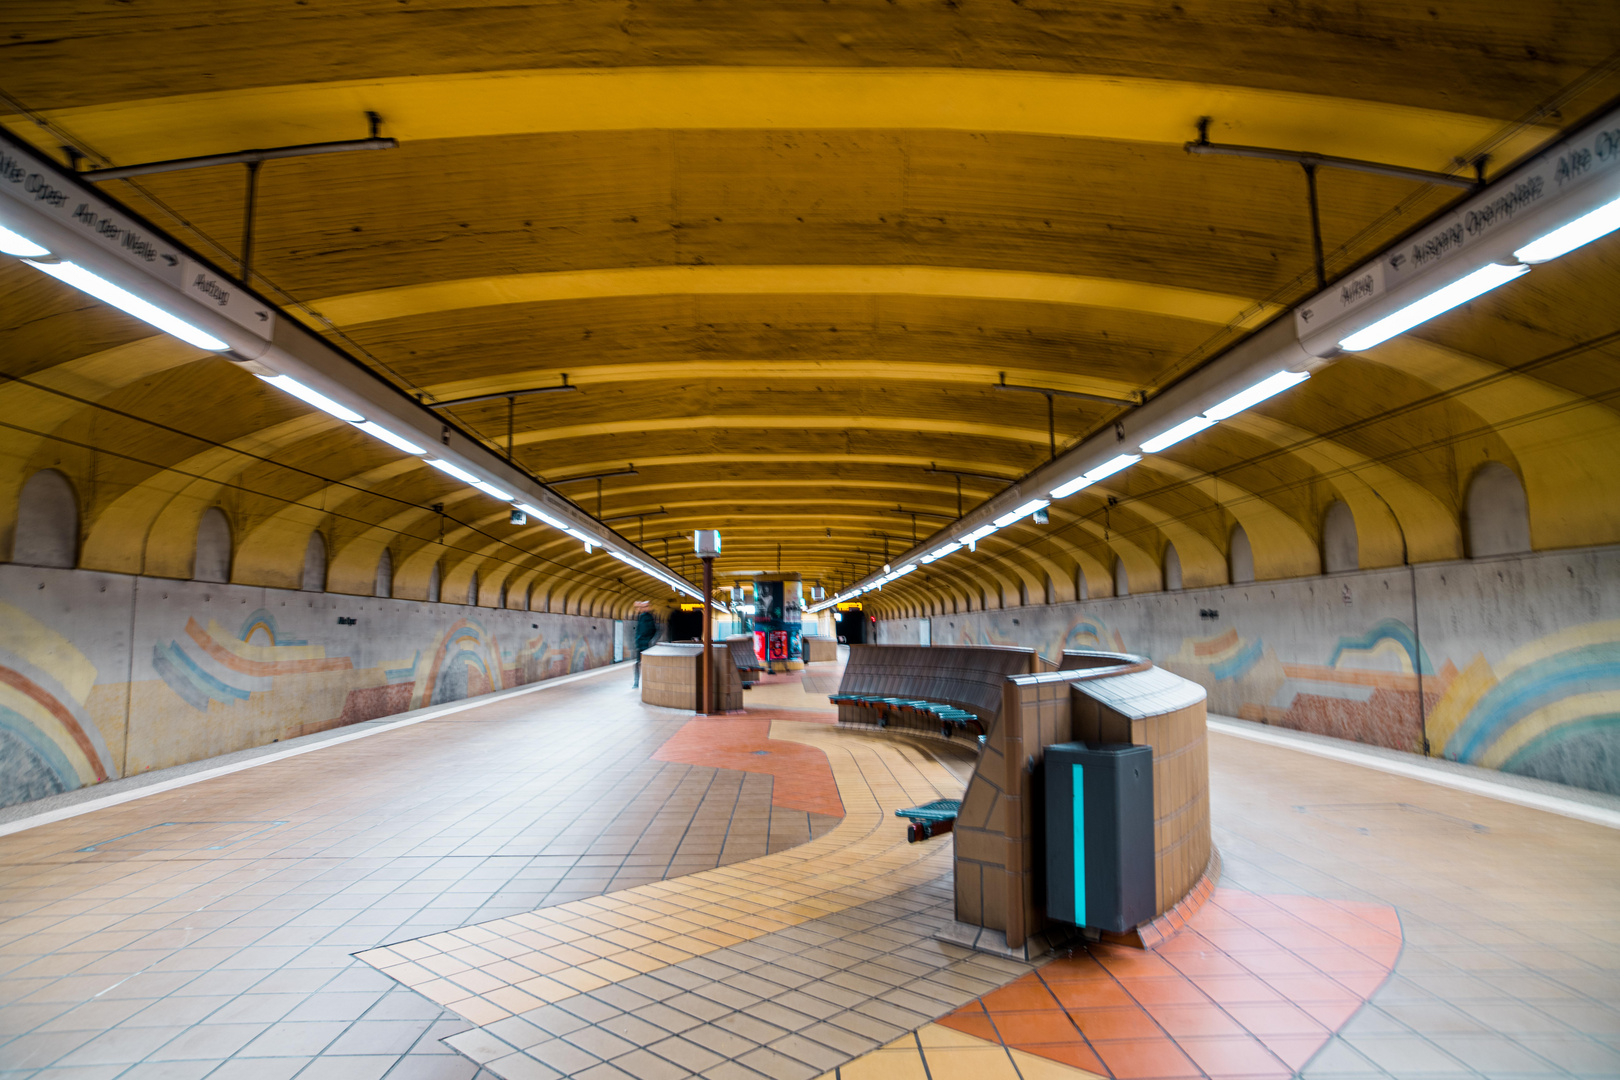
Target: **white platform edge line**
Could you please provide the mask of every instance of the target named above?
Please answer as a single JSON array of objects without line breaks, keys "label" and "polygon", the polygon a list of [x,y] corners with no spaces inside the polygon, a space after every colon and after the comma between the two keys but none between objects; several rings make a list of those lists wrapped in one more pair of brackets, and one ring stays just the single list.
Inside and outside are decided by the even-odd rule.
[{"label": "white platform edge line", "polygon": [[1620,813],[1473,777],[1359,752],[1348,747],[1342,748],[1254,729],[1246,724],[1220,721],[1212,718],[1206,722],[1210,730],[1257,742],[1318,756],[1528,807],[1606,827],[1620,829]]},{"label": "white platform edge line", "polygon": [[467,699],[404,719],[336,737],[306,746],[292,748],[252,759],[194,773],[124,792],[0,824],[0,837],[211,779],[446,716],[600,675],[604,672],[622,669],[622,663],[611,663],[597,668]]}]

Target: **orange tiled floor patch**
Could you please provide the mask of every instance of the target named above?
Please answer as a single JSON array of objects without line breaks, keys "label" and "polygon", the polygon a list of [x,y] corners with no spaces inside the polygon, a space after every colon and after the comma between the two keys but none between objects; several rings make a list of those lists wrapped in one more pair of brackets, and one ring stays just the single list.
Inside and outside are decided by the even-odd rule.
[{"label": "orange tiled floor patch", "polygon": [[1089,953],[1055,961],[939,1021],[955,1030],[1118,1080],[1157,1078],[1285,1078],[1294,1075],[1388,977],[1402,948],[1401,926],[1393,909],[1385,906],[1294,896],[1264,896],[1220,887],[1183,930],[1154,953],[1115,945],[1093,946]]},{"label": "orange tiled floor patch", "polygon": [[771,719],[752,717],[699,718],[687,722],[655,754],[653,760],[766,774],[773,776],[772,804],[779,807],[841,817],[845,812],[825,752],[804,743],[770,739]]}]

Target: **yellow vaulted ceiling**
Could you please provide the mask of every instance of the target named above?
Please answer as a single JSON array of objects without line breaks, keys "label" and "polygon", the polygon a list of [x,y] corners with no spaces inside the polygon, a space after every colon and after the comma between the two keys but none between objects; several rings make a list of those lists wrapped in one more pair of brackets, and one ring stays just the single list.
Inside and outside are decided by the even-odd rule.
[{"label": "yellow vaulted ceiling", "polygon": [[[727,533],[722,575],[781,566],[831,585],[850,580],[1094,431],[1314,290],[1304,179],[1296,165],[1184,154],[1202,115],[1213,139],[1445,170],[1482,151],[1495,171],[1619,93],[1620,10],[1609,4],[1209,4],[435,3],[422,0],[107,4],[74,1],[8,11],[0,124],[52,154],[71,143],[99,166],[363,136],[372,110],[399,150],[272,161],[260,173],[254,284],[385,378],[430,402],[571,381],[579,392],[518,398],[510,414],[515,460],[659,555],[700,526]],[[1526,481],[1536,547],[1607,543],[1620,537],[1615,403],[1620,251],[1598,243],[1404,338],[1332,366],[1299,390],[1054,508],[1051,525],[1010,529],[940,573],[919,570],[882,600],[895,611],[1106,594],[1118,560],[1136,589],[1155,588],[1166,545],[1174,542],[1189,584],[1224,581],[1232,527],[1245,527],[1261,577],[1315,572],[1322,513],[1337,498],[1356,513],[1364,561],[1457,557],[1466,482],[1484,460],[1508,462]],[[560,610],[620,610],[649,586],[543,528],[511,526],[492,502],[280,396],[236,370],[4,260],[0,262],[0,523],[11,522],[22,482],[42,466],[69,474],[82,501],[83,562],[106,569],[186,576],[197,519],[212,504],[231,517],[239,581],[295,585],[310,530],[327,536],[335,590],[369,592],[380,552],[390,550],[398,595],[424,595],[436,561],[449,591],[477,571],[488,604],[508,585]],[[1345,270],[1457,196],[1410,181],[1325,169],[1319,177],[1328,272]],[[224,167],[104,183],[101,187],[228,268],[240,252],[244,169]],[[509,406],[501,399],[456,407],[453,419],[505,452]],[[1108,398],[1044,397],[992,388],[1002,381]],[[634,476],[568,483],[634,463]]]}]

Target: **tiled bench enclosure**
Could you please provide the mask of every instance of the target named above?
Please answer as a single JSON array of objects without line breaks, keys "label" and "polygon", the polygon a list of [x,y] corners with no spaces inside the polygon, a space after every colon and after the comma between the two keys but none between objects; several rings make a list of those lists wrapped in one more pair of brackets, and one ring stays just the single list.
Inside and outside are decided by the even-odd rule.
[{"label": "tiled bench enclosure", "polygon": [[1004,934],[1007,947],[1016,952],[1046,928],[1042,896],[1037,892],[1038,868],[1045,860],[1039,808],[1035,804],[1035,779],[1048,745],[1073,741],[1124,742],[1153,746],[1154,784],[1156,915],[1162,915],[1195,887],[1209,863],[1211,851],[1204,690],[1195,684],[1155,667],[1146,659],[1120,653],[1064,654],[1065,671],[1009,676],[1003,683],[1004,700],[967,789],[955,831],[957,920]]},{"label": "tiled bench enclosure", "polygon": [[[956,707],[976,715],[988,733],[1003,705],[1003,689],[1008,676],[1036,671],[1036,654],[1031,649],[991,646],[852,645],[839,689],[839,694],[861,694],[922,700]],[[939,734],[940,723],[920,714],[882,712],[878,708],[840,701],[838,705],[839,723],[878,725],[882,720],[891,728]]]},{"label": "tiled bench enclosure", "polygon": [[[684,643],[661,643],[642,653],[641,699],[644,703],[692,711],[701,711],[702,644]],[[712,645],[715,674],[715,709],[720,713],[744,708],[742,683],[736,664],[728,647],[723,643]]]},{"label": "tiled bench enclosure", "polygon": [[804,659],[805,663],[828,662],[837,661],[837,642],[835,638],[812,635],[806,635],[802,638]]}]

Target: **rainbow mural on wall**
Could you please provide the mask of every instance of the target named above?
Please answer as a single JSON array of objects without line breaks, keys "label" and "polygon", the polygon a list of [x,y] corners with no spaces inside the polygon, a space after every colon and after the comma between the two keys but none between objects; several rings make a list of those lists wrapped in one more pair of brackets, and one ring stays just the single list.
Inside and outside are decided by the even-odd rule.
[{"label": "rainbow mural on wall", "polygon": [[1451,760],[1620,794],[1620,620],[1585,624],[1540,639],[1516,651],[1493,667],[1481,654],[1450,682],[1447,691],[1429,715],[1430,735],[1438,753]]},{"label": "rainbow mural on wall", "polygon": [[[332,618],[295,606],[300,632],[295,636],[264,606],[229,626],[204,613],[220,609],[200,594],[197,614],[167,611],[138,629],[132,658],[122,637],[110,638],[116,681],[101,681],[106,674],[64,635],[40,619],[53,616],[0,603],[0,806],[29,801],[118,777],[474,696],[611,663],[612,621],[584,620],[571,616],[444,607],[419,612],[412,604],[362,632],[334,627],[323,644],[303,627]],[[515,626],[534,633],[508,648],[505,637]],[[106,619],[86,608],[80,618]],[[123,682],[133,658],[135,679]]]},{"label": "rainbow mural on wall", "polygon": [[[1431,754],[1455,761],[1620,795],[1620,620],[1589,623],[1540,638],[1493,665],[1479,652],[1460,669],[1449,657],[1436,663],[1403,620],[1384,617],[1356,633],[1338,637],[1317,663],[1285,660],[1271,641],[1242,635],[1236,626],[1208,636],[1182,637],[1173,653],[1153,656],[1156,664],[1205,687],[1209,712],[1421,754],[1426,730]],[[1012,628],[1012,612],[957,619],[951,643],[1030,646],[1054,660],[1067,648],[1133,652],[1123,634],[1092,612],[1064,624],[1022,616],[1029,626]],[[945,644],[941,619],[935,619],[935,639]],[[1302,643],[1289,643],[1296,657]]]},{"label": "rainbow mural on wall", "polygon": [[15,606],[0,602],[0,782],[4,795],[1,805],[57,794],[108,779],[113,761],[102,735],[84,708],[99,671],[72,643]]}]

